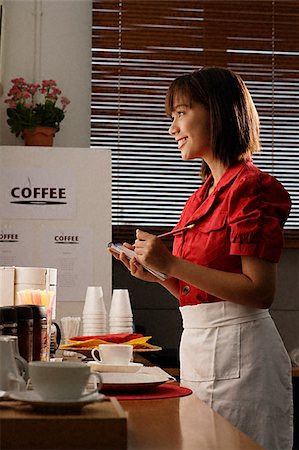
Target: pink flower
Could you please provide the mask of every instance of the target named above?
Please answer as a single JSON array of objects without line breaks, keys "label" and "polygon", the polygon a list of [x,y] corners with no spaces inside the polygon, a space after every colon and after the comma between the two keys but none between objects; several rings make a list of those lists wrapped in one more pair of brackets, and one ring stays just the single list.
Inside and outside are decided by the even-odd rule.
[{"label": "pink flower", "polygon": [[[18,113],[13,117],[9,117],[8,123],[12,131],[17,137],[20,133],[19,129],[29,122],[33,127],[40,121],[48,124],[53,122],[53,126],[59,131],[59,123],[65,117],[60,112],[65,110],[66,105],[70,103],[69,98],[62,96],[62,91],[58,88],[55,80],[42,80],[42,83],[27,83],[22,76],[11,80],[13,84],[8,92],[8,97],[4,101],[8,108],[18,109]],[[59,100],[61,105],[56,105]]]},{"label": "pink flower", "polygon": [[18,90],[14,95],[14,97],[16,100],[24,98],[23,97],[23,92]]},{"label": "pink flower", "polygon": [[15,101],[11,99],[7,99],[3,101],[6,103],[8,103],[10,108],[15,109],[16,107],[17,106]]},{"label": "pink flower", "polygon": [[60,102],[61,100],[61,102],[63,109],[63,111],[70,102],[70,100],[66,97],[62,96]]},{"label": "pink flower", "polygon": [[59,88],[55,87],[53,87],[52,92],[56,95],[60,95],[61,94],[61,90]]},{"label": "pink flower", "polygon": [[61,103],[66,104],[64,105],[70,104],[70,101],[67,97],[63,96],[61,98]]},{"label": "pink flower", "polygon": [[11,80],[13,84],[21,84],[25,83],[25,82],[24,78],[20,77],[18,78],[16,78]]},{"label": "pink flower", "polygon": [[43,88],[48,88],[54,86],[56,86],[56,81],[54,80],[43,80],[42,83]]},{"label": "pink flower", "polygon": [[30,84],[28,85],[28,89],[31,95],[35,95],[38,91],[39,87],[40,89],[40,84],[36,83],[32,84]]}]

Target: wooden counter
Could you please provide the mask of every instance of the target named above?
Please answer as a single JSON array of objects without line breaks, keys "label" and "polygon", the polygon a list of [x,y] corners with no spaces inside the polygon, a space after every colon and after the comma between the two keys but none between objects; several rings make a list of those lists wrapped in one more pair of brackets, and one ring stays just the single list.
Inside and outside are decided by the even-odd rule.
[{"label": "wooden counter", "polygon": [[120,401],[121,405],[128,414],[128,450],[134,450],[239,450],[258,450],[262,448],[254,442],[219,415],[203,402],[198,399],[194,394],[188,396],[169,399],[133,401]]},{"label": "wooden counter", "polygon": [[[192,394],[184,397],[156,400],[136,400],[120,401],[121,406],[127,413],[127,449],[132,450],[252,450],[260,450],[261,448],[196,397]],[[13,419],[12,424],[14,431],[9,434],[10,447],[0,446],[3,450],[5,448],[16,449],[25,448],[33,450],[50,448],[61,449],[67,449],[126,448],[124,447],[103,447],[103,430],[100,423],[94,421],[97,416],[100,418],[103,407],[103,402],[84,407],[82,413],[68,417],[64,415],[46,415],[28,410],[27,415],[23,406],[20,411],[11,408],[14,402],[0,402],[0,425],[3,431],[8,419]],[[29,432],[30,447],[20,446],[19,431],[26,421]],[[51,437],[56,433],[64,437],[55,440],[55,447],[49,447]],[[106,426],[106,433],[113,432],[112,428]],[[92,434],[92,440],[87,437]],[[66,432],[70,427],[71,433]],[[63,439],[63,445],[59,444]],[[95,445],[96,441],[100,445]]]},{"label": "wooden counter", "polygon": [[115,397],[98,403],[86,405],[81,411],[67,410],[63,413],[57,410],[40,412],[21,402],[5,401],[0,401],[0,450],[59,450],[63,449],[74,450],[114,449],[115,450],[126,449],[127,437],[127,415]]}]

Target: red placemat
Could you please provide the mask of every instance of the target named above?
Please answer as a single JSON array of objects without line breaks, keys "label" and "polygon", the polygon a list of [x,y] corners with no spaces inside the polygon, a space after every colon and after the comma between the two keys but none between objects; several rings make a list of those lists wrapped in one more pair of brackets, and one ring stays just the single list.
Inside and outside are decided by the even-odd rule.
[{"label": "red placemat", "polygon": [[167,383],[156,387],[150,390],[143,391],[137,392],[133,392],[127,393],[129,392],[111,391],[106,391],[103,393],[109,397],[111,396],[115,397],[119,400],[143,400],[160,399],[176,397],[186,396],[192,393],[191,389],[172,384]]}]

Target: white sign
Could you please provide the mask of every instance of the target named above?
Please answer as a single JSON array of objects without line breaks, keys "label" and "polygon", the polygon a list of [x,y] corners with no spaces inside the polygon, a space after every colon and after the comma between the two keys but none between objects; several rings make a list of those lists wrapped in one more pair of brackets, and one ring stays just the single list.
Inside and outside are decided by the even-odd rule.
[{"label": "white sign", "polygon": [[1,186],[1,194],[0,215],[2,219],[20,218],[37,219],[66,219],[74,218],[76,213],[76,187],[74,181],[74,175],[69,170],[63,169],[43,169],[25,168],[19,169],[8,168],[2,173]]},{"label": "white sign", "polygon": [[10,223],[0,222],[0,266],[32,266],[34,267],[38,265],[38,261],[34,249],[36,238],[36,233],[32,234],[32,226],[28,223]]},{"label": "white sign", "polygon": [[[111,256],[107,251],[107,244],[111,239],[111,151],[106,149],[74,148],[51,148],[28,146],[0,146],[0,262],[2,266],[9,265],[35,267],[50,267],[57,268],[57,302],[79,302],[84,300],[87,287],[98,285],[103,287],[105,301],[109,309],[111,298]],[[3,240],[1,244],[1,232]]]},{"label": "white sign", "polygon": [[93,259],[93,232],[91,227],[70,225],[64,224],[63,226],[55,225],[42,226],[41,239],[41,260],[46,267],[53,267],[57,268],[58,277],[57,280],[57,301],[71,299],[75,301],[83,301],[85,297],[86,287],[93,284],[93,274],[94,270]]}]

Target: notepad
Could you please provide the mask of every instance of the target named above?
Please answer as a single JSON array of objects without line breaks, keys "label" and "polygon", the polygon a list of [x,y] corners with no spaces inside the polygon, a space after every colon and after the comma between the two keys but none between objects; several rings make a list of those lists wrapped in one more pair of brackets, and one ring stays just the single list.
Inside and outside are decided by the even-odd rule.
[{"label": "notepad", "polygon": [[[129,260],[134,257],[136,258],[139,263],[138,258],[135,252],[134,251],[129,249],[120,243],[115,243],[109,242],[108,247],[119,254],[123,252],[127,257]],[[164,281],[167,279],[167,275],[161,272],[157,271],[154,270],[145,265],[140,263],[145,270],[146,270],[162,281]]]}]

